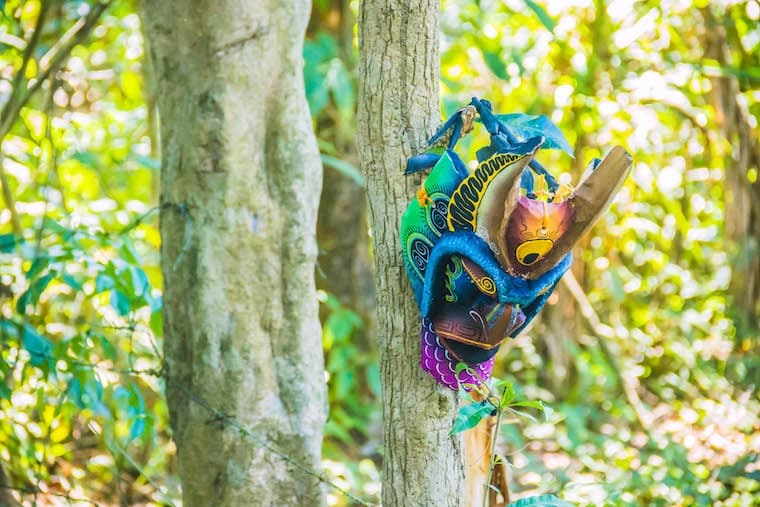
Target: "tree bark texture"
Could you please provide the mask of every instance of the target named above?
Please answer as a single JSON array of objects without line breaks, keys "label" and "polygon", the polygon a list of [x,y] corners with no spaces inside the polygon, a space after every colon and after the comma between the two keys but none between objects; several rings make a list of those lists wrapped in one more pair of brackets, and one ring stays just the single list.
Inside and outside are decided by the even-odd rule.
[{"label": "tree bark texture", "polygon": [[[748,169],[760,167],[760,142],[749,119],[749,113],[740,99],[741,92],[738,79],[731,76],[710,77],[711,85],[710,101],[715,111],[717,122],[722,134],[730,144],[724,155],[727,160],[725,185],[726,215],[725,223],[728,237],[737,246],[729,291],[733,299],[733,307],[738,310],[742,329],[757,331],[760,327],[760,181],[749,182]],[[742,66],[731,60],[730,44],[723,21],[716,18],[708,7],[702,9],[706,30],[705,57],[718,61],[722,67]]]},{"label": "tree bark texture", "polygon": [[[321,163],[304,92],[302,46],[310,9],[309,0],[265,1],[223,0],[210,4],[189,0],[145,0],[144,18],[157,78],[162,141],[161,216],[165,351],[168,398],[173,432],[177,445],[185,506],[320,505],[324,500],[318,479],[306,471],[318,474],[325,402],[321,333],[314,282],[316,217],[321,184]],[[203,404],[218,410],[215,418]]]},{"label": "tree bark texture", "polygon": [[359,5],[359,79],[358,144],[362,167],[367,179],[369,217],[374,250],[378,304],[378,333],[383,401],[384,450],[382,501],[384,506],[460,506],[464,500],[461,438],[448,436],[457,405],[456,393],[439,386],[419,368],[420,318],[402,262],[399,235],[400,218],[421,182],[420,176],[403,176],[406,159],[425,146],[426,140],[440,122],[438,102],[439,65],[438,1],[432,0],[410,1],[388,0],[366,0]]}]

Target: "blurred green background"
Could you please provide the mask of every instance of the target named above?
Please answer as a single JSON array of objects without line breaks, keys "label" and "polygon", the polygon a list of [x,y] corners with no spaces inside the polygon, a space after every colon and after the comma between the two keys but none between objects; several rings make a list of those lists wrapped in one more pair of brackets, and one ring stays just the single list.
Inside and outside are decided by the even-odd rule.
[{"label": "blurred green background", "polygon": [[[441,13],[441,116],[447,116],[475,95],[490,99],[497,111],[548,115],[575,146],[575,159],[559,152],[541,152],[541,162],[562,179],[576,182],[588,162],[618,143],[633,153],[634,171],[609,212],[577,248],[572,272],[579,285],[563,283],[536,324],[499,352],[496,375],[513,383],[522,397],[545,402],[553,410],[546,420],[515,416],[501,427],[500,451],[510,460],[511,485],[519,495],[552,492],[579,505],[760,506],[760,330],[760,21],[759,1],[444,0]],[[178,505],[180,491],[161,378],[161,282],[157,220],[159,152],[153,79],[136,1],[113,1],[72,50],[52,59],[97,6],[93,0],[0,1],[0,129],[3,202],[0,226],[0,460],[15,498],[28,505]],[[330,409],[324,446],[324,466],[333,480],[367,502],[379,502],[381,449],[379,376],[373,336],[371,260],[360,173],[355,150],[356,58],[355,3],[315,0],[303,58],[307,94],[325,165],[325,201],[320,211],[318,273]],[[463,142],[464,155],[485,141],[476,134]],[[328,491],[329,505],[350,505],[338,492]]]}]

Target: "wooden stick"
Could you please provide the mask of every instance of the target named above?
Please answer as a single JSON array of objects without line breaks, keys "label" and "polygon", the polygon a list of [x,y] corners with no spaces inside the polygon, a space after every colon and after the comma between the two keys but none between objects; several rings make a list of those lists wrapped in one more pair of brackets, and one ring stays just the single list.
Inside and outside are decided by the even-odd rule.
[{"label": "wooden stick", "polygon": [[[499,457],[495,462],[492,452],[494,442],[498,435],[498,417],[492,416],[482,420],[477,426],[464,433],[465,494],[465,507],[503,507],[510,502],[509,488],[505,461]],[[480,392],[472,391],[472,399],[481,402],[484,397]],[[486,491],[488,491],[488,501],[486,502]],[[491,482],[487,487],[486,482]]]}]

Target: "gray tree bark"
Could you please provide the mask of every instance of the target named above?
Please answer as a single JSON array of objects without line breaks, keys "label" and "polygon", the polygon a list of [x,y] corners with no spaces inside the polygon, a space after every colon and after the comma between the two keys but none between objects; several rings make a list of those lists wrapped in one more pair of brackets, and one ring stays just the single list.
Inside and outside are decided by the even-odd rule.
[{"label": "gray tree bark", "polygon": [[463,500],[463,473],[461,438],[448,436],[458,404],[455,393],[440,387],[419,368],[420,340],[420,318],[402,262],[399,235],[400,217],[420,184],[420,177],[403,176],[406,158],[421,148],[440,121],[438,102],[439,63],[438,1],[432,0],[408,1],[390,0],[366,0],[359,5],[359,78],[358,144],[362,167],[367,177],[369,216],[373,239],[378,303],[378,330],[383,396],[384,455],[382,500],[384,506],[459,506]]},{"label": "gray tree bark", "polygon": [[[321,165],[303,88],[302,44],[310,9],[308,0],[265,1],[223,0],[209,4],[192,0],[145,0],[144,20],[157,76],[162,145],[161,208],[162,264],[164,279],[164,323],[167,390],[173,432],[177,446],[185,506],[320,505],[324,500],[318,480],[307,472],[318,473],[325,403],[321,336],[314,282],[316,215],[321,183]],[[203,403],[220,411],[213,418]]]}]

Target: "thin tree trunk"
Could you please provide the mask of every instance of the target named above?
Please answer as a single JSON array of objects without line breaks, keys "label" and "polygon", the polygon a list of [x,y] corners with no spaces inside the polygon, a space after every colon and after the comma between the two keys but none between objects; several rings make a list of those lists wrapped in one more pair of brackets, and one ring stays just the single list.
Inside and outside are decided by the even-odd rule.
[{"label": "thin tree trunk", "polygon": [[[748,179],[748,169],[760,167],[760,145],[754,128],[749,121],[749,114],[739,99],[740,87],[737,78],[729,76],[710,77],[711,85],[710,102],[715,110],[717,123],[723,135],[729,142],[731,148],[723,154],[727,161],[725,182],[726,216],[725,223],[728,237],[737,247],[729,290],[735,308],[739,313],[741,328],[756,330],[760,327],[760,181],[756,180],[752,182]],[[737,63],[731,61],[730,45],[723,21],[715,17],[709,7],[701,9],[707,31],[704,57],[718,61],[721,66],[742,68],[741,62]],[[746,335],[743,330],[740,335]]]},{"label": "thin tree trunk", "polygon": [[431,0],[404,2],[397,0],[366,0],[359,5],[359,78],[358,144],[362,167],[367,177],[369,216],[374,246],[375,274],[378,293],[378,329],[383,397],[384,452],[382,501],[384,506],[460,506],[463,499],[463,471],[460,438],[448,436],[457,406],[456,393],[440,387],[419,368],[420,340],[420,319],[403,266],[399,236],[400,217],[419,185],[420,178],[403,176],[406,158],[421,148],[440,120],[438,101],[439,64],[438,2]]},{"label": "thin tree trunk", "polygon": [[[304,94],[302,71],[302,43],[310,9],[310,2],[297,0],[258,2],[223,0],[209,5],[189,0],[146,0],[144,17],[158,83],[158,103],[161,114],[162,162],[161,226],[164,285],[164,325],[168,399],[174,437],[177,443],[185,506],[279,505],[322,505],[322,491],[315,475],[320,468],[320,447],[325,414],[322,351],[314,282],[316,215],[321,182],[319,155]],[[208,405],[219,411],[211,418]]]}]

